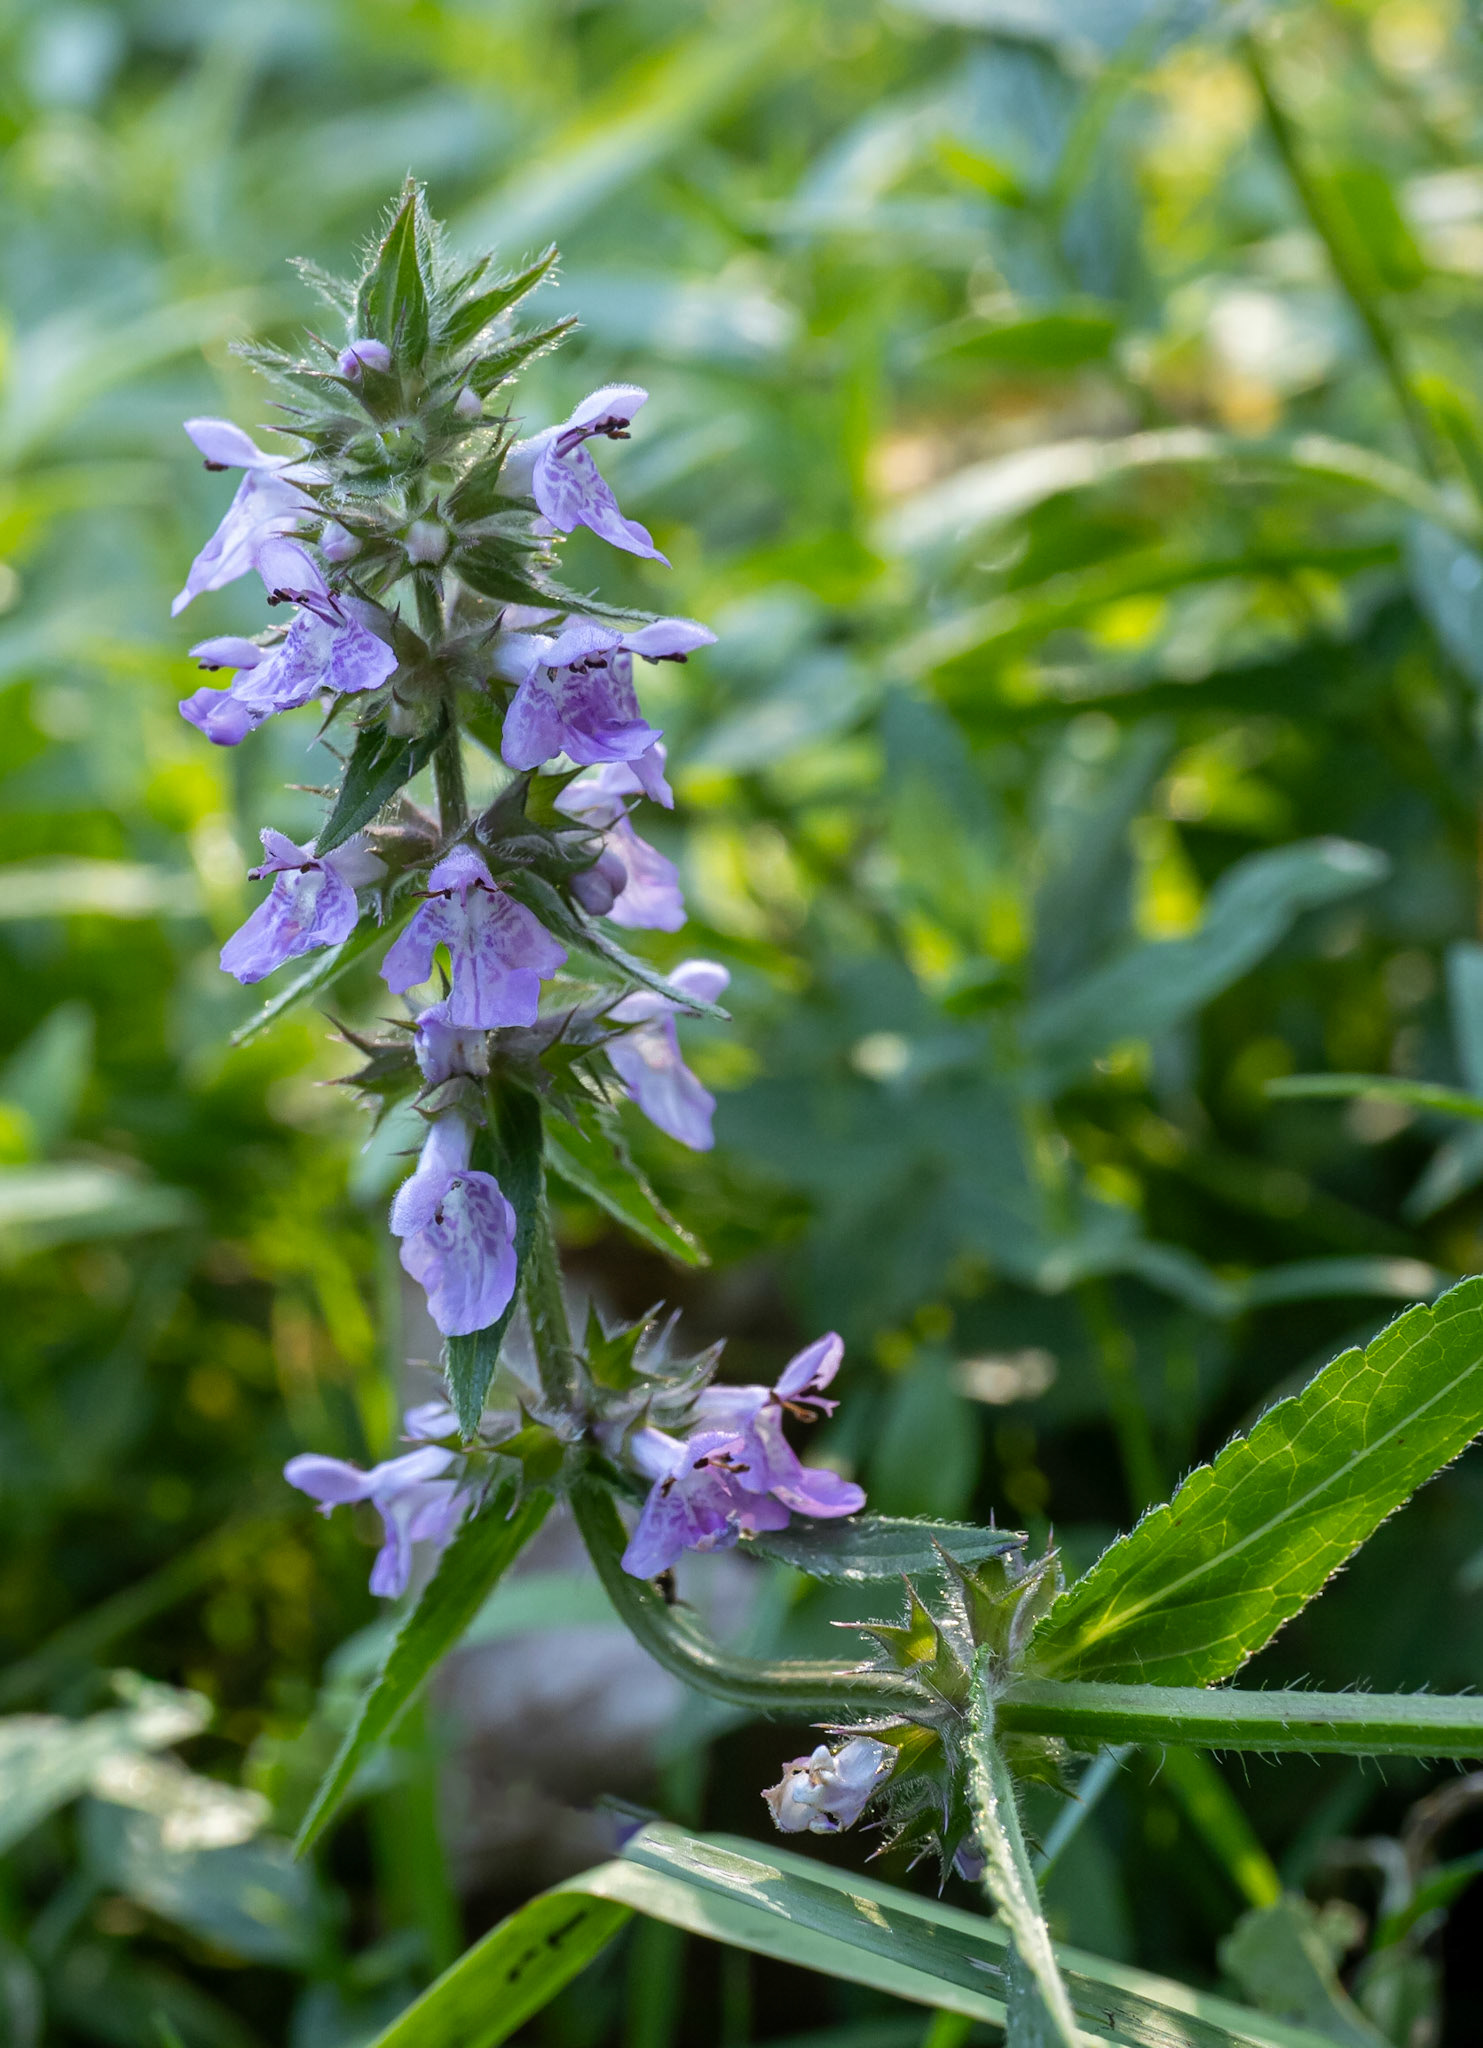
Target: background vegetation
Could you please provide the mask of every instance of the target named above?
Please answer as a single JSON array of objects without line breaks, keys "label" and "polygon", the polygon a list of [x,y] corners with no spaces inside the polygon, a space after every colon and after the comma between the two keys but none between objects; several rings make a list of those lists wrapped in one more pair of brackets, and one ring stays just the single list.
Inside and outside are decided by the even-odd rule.
[{"label": "background vegetation", "polygon": [[[0,1838],[0,2010],[15,2042],[350,2045],[374,2030],[500,1908],[600,1851],[599,1791],[754,1833],[777,1761],[812,1738],[681,1703],[626,1653],[557,1533],[309,1875],[282,1858],[377,1622],[355,1532],[316,1522],[276,1476],[295,1450],[383,1456],[425,1332],[404,1310],[380,1215],[406,1134],[365,1135],[332,1087],[346,1056],[314,1016],[228,1049],[252,1002],[216,970],[261,822],[311,825],[312,718],[276,720],[241,753],[212,753],[175,713],[201,632],[251,629],[251,598],[227,591],[172,625],[168,601],[224,498],[178,429],[185,413],[266,416],[230,340],[313,320],[288,256],[340,266],[410,167],[467,244],[564,248],[557,306],[585,325],[534,382],[550,417],[615,377],[655,393],[613,476],[676,568],[607,562],[639,600],[708,620],[718,648],[654,681],[681,798],[665,847],[684,863],[692,923],[659,957],[712,954],[731,965],[737,1027],[689,1040],[721,1102],[716,1153],[699,1161],[635,1124],[642,1162],[715,1263],[680,1272],[575,1202],[563,1219],[576,1270],[605,1306],[637,1312],[664,1296],[749,1379],[831,1324],[851,1347],[829,1454],[859,1472],[876,1508],[1052,1525],[1073,1568],[1272,1395],[1481,1259],[1483,1141],[1455,1119],[1389,1102],[1274,1099],[1267,1083],[1329,1068],[1483,1085],[1478,691],[1483,687],[1483,47],[1448,0],[1230,10],[1123,0],[716,0],[36,4],[3,13],[0,411],[0,1254],[1,1707],[74,1716],[107,1708],[116,1665],[206,1695],[215,1716],[183,1754]],[[1375,1945],[1415,1873],[1483,1843],[1465,1798],[1418,1824],[1425,1770],[1298,1762],[1224,1779],[1130,1761],[1058,1867],[1048,1895],[1059,1931],[1091,1948],[1213,1983],[1231,1924],[1282,1877],[1337,1905],[1325,1924],[1396,2042],[1478,2037],[1477,1898]],[[1483,1482],[1467,1460],[1390,1527],[1249,1677],[1459,1690],[1483,1683]],[[920,2039],[911,2009],[646,1928],[534,2024],[549,2043],[815,2040],[853,2048]],[[744,1567],[695,1581],[734,1627],[789,1645],[858,1609]],[[0,1721],[0,1775],[33,1780],[47,1723]]]}]

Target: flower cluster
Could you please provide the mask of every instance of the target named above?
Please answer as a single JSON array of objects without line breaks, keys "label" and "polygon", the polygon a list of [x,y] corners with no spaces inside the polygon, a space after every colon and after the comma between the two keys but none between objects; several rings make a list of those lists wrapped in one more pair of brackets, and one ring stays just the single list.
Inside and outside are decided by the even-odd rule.
[{"label": "flower cluster", "polygon": [[[715,639],[698,621],[614,609],[557,581],[559,545],[580,526],[640,561],[666,563],[648,530],[623,513],[593,451],[627,438],[648,394],[624,383],[593,391],[563,421],[521,437],[505,387],[572,323],[521,329],[515,309],[550,269],[554,251],[511,278],[453,263],[412,187],[354,286],[319,279],[345,334],[304,356],[246,350],[279,388],[281,454],[228,421],[195,418],[185,428],[210,470],[241,473],[222,523],[192,564],[174,610],[253,575],[278,623],[200,640],[191,651],[211,679],[181,701],[180,714],[216,746],[237,747],[274,716],[315,706],[344,771],[322,827],[304,844],[273,828],[263,831],[265,897],[221,949],[223,969],[252,985],[299,957],[340,948],[347,966],[378,942],[380,979],[406,1006],[385,1037],[347,1036],[367,1057],[348,1082],[385,1110],[411,1106],[425,1133],[389,1212],[403,1267],[422,1288],[457,1402],[410,1411],[407,1451],[367,1470],[313,1454],[292,1459],[286,1477],[323,1507],[369,1502],[385,1527],[372,1589],[392,1597],[406,1588],[413,1544],[445,1545],[477,1499],[491,1459],[563,1458],[582,1444],[648,1490],[623,1564],[636,1577],[658,1576],[686,1549],[714,1549],[807,1517],[849,1516],[864,1502],[858,1486],[797,1459],[782,1422],[824,1415],[843,1347],[832,1335],[799,1354],[773,1387],[716,1385],[714,1356],[674,1371],[653,1345],[604,1377],[590,1350],[518,1386],[519,1417],[481,1420],[483,1400],[544,1235],[546,1150],[563,1126],[633,1176],[614,1112],[630,1101],[663,1133],[697,1152],[711,1147],[714,1100],[685,1060],[678,1030],[685,1015],[714,1010],[729,975],[717,962],[684,959],[665,976],[622,951],[617,932],[680,932],[686,915],[677,869],[636,827],[639,806],[673,807],[663,731],[642,705],[635,665],[683,662]],[[498,794],[471,810],[466,755],[481,747]],[[311,981],[327,988],[340,963],[320,959]],[[435,810],[411,791],[430,767]]]}]

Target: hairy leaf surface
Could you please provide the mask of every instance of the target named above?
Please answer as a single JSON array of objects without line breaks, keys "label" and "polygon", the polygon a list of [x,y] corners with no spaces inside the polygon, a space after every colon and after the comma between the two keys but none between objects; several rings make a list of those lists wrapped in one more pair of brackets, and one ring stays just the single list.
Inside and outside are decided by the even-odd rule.
[{"label": "hairy leaf surface", "polygon": [[1109,1548],[1080,1582],[1051,1609],[1031,1640],[1031,1663],[1035,1676],[1200,1686],[1227,1677],[1267,1642],[1412,1492],[1457,1456],[1483,1427],[1483,1278],[1454,1287],[1432,1307],[1413,1307],[1363,1349],[1350,1349],[1324,1368],[1301,1394],[1279,1403],[1213,1461],[1193,1471],[1176,1493]]}]

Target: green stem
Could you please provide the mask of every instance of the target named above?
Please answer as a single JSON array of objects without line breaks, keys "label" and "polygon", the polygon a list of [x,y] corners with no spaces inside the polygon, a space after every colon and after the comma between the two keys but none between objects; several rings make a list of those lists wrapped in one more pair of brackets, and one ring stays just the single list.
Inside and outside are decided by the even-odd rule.
[{"label": "green stem", "polygon": [[434,752],[433,767],[440,828],[445,841],[462,831],[468,819],[468,806],[460,732],[450,704],[448,711],[448,729]]},{"label": "green stem", "polygon": [[543,1175],[532,1232],[524,1283],[524,1298],[543,1395],[554,1411],[572,1413],[576,1407],[581,1375],[566,1312],[560,1263]]},{"label": "green stem", "polygon": [[1335,277],[1366,332],[1377,361],[1388,380],[1407,425],[1421,468],[1434,480],[1439,472],[1436,441],[1430,419],[1409,381],[1394,333],[1356,264],[1347,240],[1319,183],[1306,166],[1297,133],[1275,93],[1259,49],[1249,37],[1244,42],[1244,55],[1261,102],[1268,130],[1310,224],[1325,246]]},{"label": "green stem", "polygon": [[700,1691],[750,1709],[802,1715],[868,1711],[888,1714],[923,1710],[928,1697],[910,1681],[895,1673],[859,1672],[822,1662],[762,1661],[735,1656],[714,1642],[685,1607],[670,1605],[654,1586],[623,1571],[621,1561],[626,1537],[610,1493],[596,1481],[581,1480],[571,1490],[573,1512],[603,1586],[619,1616],[642,1646],[666,1669]]},{"label": "green stem", "polygon": [[[975,1670],[968,1758],[968,1787],[975,1820],[975,1840],[985,1860],[984,1883],[1012,1941],[1015,1954],[1031,1982],[1016,1988],[1012,1977],[1009,2000],[1009,2038],[1061,2043],[1061,2048],[1077,2048],[1081,2038],[1040,1907],[1039,1891],[1020,1823],[1014,1781],[996,1738],[996,1709],[982,1668]],[[1022,2002],[1026,2007],[1023,2030],[1015,2026],[1015,2008]]]},{"label": "green stem", "polygon": [[998,1723],[1005,1731],[1059,1736],[1084,1749],[1111,1742],[1188,1745],[1220,1751],[1329,1753],[1483,1758],[1483,1697],[1436,1697],[1424,1694],[1266,1692],[1075,1681],[1020,1680],[998,1702]]}]

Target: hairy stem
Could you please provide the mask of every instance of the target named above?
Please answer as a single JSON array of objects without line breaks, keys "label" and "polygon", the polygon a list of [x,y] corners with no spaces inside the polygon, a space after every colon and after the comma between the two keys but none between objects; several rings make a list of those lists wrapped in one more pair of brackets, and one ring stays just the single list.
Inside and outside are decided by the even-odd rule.
[{"label": "hairy stem", "polygon": [[446,841],[462,830],[468,819],[468,804],[460,733],[450,704],[448,715],[448,729],[436,748],[433,758],[434,782],[442,837]]},{"label": "hairy stem", "polygon": [[570,1333],[563,1290],[562,1275],[543,1175],[531,1238],[524,1284],[524,1298],[543,1395],[553,1410],[570,1413],[577,1404],[579,1368]]},{"label": "hairy stem", "polygon": [[1188,1745],[1216,1750],[1483,1758],[1483,1698],[1352,1693],[1266,1692],[1075,1681],[1020,1680],[997,1703],[998,1724],[1004,1731],[1057,1735],[1084,1749],[1111,1742]]}]

